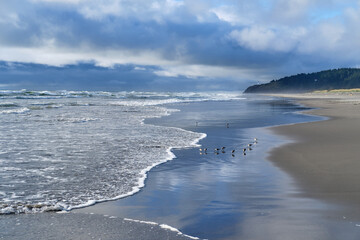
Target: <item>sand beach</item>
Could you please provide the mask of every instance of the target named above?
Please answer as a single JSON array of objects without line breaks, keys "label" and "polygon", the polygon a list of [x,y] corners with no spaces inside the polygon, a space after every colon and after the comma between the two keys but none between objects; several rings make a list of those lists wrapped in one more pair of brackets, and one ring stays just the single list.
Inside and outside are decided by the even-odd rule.
[{"label": "sand beach", "polygon": [[329,118],[324,121],[314,122],[283,126],[272,128],[275,133],[285,136],[295,141],[279,148],[272,150],[269,159],[296,179],[303,190],[303,194],[306,196],[342,205],[348,217],[359,220],[360,218],[360,150],[359,146],[360,140],[360,95],[353,93],[322,93],[320,94],[306,94],[282,95],[280,96],[296,99],[300,103],[304,105],[316,109],[304,112],[308,114],[324,116]]}]

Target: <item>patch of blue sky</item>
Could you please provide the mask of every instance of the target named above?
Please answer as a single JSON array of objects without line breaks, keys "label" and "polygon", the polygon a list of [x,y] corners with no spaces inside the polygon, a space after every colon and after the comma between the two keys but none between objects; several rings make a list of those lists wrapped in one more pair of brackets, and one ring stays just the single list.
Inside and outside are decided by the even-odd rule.
[{"label": "patch of blue sky", "polygon": [[271,9],[273,6],[273,1],[265,0],[258,0],[258,3],[263,10],[271,10]]},{"label": "patch of blue sky", "polygon": [[317,8],[312,10],[310,14],[312,21],[315,24],[319,22],[324,21],[330,20],[336,18],[341,18],[346,10],[349,9],[356,9],[360,7],[360,5],[358,1],[349,0],[345,0],[343,1],[336,1],[335,3],[331,4],[327,7],[323,5]]},{"label": "patch of blue sky", "polygon": [[318,9],[313,11],[312,11],[310,15],[311,18],[313,23],[315,24],[320,22],[338,17],[342,15],[344,10],[345,9],[336,9],[330,10]]}]

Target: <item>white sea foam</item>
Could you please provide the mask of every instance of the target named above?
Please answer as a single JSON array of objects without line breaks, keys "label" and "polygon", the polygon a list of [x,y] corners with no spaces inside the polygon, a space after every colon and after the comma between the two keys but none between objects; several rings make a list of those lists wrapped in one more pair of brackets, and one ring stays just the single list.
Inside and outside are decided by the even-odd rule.
[{"label": "white sea foam", "polygon": [[145,224],[149,225],[158,226],[163,229],[177,233],[179,235],[192,239],[199,239],[198,237],[194,237],[189,235],[187,235],[183,233],[179,230],[175,228],[165,224],[160,224],[155,222],[147,221],[138,220],[126,218],[123,219],[126,221],[132,222]]},{"label": "white sea foam", "polygon": [[144,221],[132,219],[126,218],[123,219],[126,221],[128,221],[133,222],[146,224],[151,225],[159,225],[158,223],[149,221]]},{"label": "white sea foam", "polygon": [[97,118],[83,117],[82,118],[72,117],[71,117],[60,117],[55,120],[61,122],[76,123],[83,123],[91,121],[97,121],[101,119]]},{"label": "white sea foam", "polygon": [[[89,201],[86,203],[74,206],[68,207],[61,210],[64,210],[69,211],[75,209],[82,208],[93,205],[97,203],[99,203],[109,201],[116,200],[130,196],[134,195],[138,192],[145,186],[145,182],[147,177],[147,173],[153,168],[161,164],[176,158],[176,157],[171,151],[173,147],[171,147],[166,150],[168,157],[163,160],[156,163],[142,170],[141,170],[140,174],[141,176],[138,180],[138,181],[137,185],[133,187],[131,191],[124,194],[119,195],[113,198],[110,198],[106,199],[106,198],[99,200],[93,200]],[[203,133],[201,136],[192,142],[190,144],[188,147],[195,147],[200,146],[196,143],[198,142],[202,139],[206,137],[207,135]],[[186,131],[187,130],[179,129],[182,131]],[[176,147],[174,148],[178,148],[180,147]]]},{"label": "white sea foam", "polygon": [[174,99],[165,99],[161,100],[136,100],[138,101],[130,100],[121,100],[109,102],[110,105],[117,106],[153,106],[166,104],[175,103],[184,102],[184,100]]},{"label": "white sea foam", "polygon": [[3,171],[20,171],[23,169],[16,167],[3,167]]},{"label": "white sea foam", "polygon": [[5,110],[0,110],[0,114],[18,114],[25,113],[29,111],[30,111],[30,109],[26,107],[22,107],[24,108],[7,109]]}]

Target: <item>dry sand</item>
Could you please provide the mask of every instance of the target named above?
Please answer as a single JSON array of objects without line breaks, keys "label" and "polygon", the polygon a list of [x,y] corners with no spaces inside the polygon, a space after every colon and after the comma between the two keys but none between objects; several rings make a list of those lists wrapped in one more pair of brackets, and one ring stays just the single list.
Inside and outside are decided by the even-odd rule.
[{"label": "dry sand", "polygon": [[275,133],[286,136],[297,141],[273,150],[270,156],[270,160],[295,178],[306,196],[341,204],[347,208],[353,217],[360,218],[360,108],[360,95],[330,94],[306,94],[304,95],[281,95],[286,97],[297,98],[301,104],[319,109],[308,111],[307,113],[316,115],[327,116],[328,120],[323,121],[276,127],[272,128]]}]

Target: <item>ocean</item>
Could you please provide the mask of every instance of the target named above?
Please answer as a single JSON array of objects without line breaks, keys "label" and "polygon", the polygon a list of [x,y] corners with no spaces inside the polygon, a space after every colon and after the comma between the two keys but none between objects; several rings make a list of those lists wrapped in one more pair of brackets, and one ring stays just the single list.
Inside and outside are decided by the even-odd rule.
[{"label": "ocean", "polygon": [[197,146],[197,142],[206,136],[204,133],[186,130],[172,126],[158,126],[151,124],[144,124],[145,119],[161,118],[177,111],[164,105],[172,103],[188,103],[210,101],[243,101],[247,99],[240,93],[177,93],[155,92],[98,92],[76,91],[0,91],[0,214],[23,213],[31,213],[49,211],[67,211],[105,201],[117,199],[134,194],[143,186],[148,170],[175,157],[171,150],[175,148],[179,149]]}]

